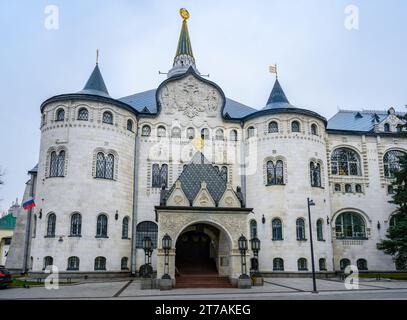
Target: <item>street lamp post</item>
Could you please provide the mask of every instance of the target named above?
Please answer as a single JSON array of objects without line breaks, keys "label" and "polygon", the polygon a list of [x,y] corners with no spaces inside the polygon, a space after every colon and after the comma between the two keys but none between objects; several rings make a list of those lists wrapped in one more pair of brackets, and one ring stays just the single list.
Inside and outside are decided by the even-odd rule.
[{"label": "street lamp post", "polygon": [[171,237],[167,234],[163,237],[162,242],[162,247],[164,251],[165,257],[164,274],[162,277],[162,279],[171,279],[171,277],[169,274],[169,252],[172,246],[172,241]]},{"label": "street lamp post", "polygon": [[144,237],[142,241],[142,246],[144,250],[145,254],[145,263],[141,268],[141,272],[142,277],[147,278],[151,277],[152,273],[151,258],[153,247],[152,241],[150,237]]},{"label": "street lamp post", "polygon": [[260,277],[259,268],[258,255],[260,248],[260,240],[256,237],[251,240],[251,248],[253,252],[255,262],[253,267],[254,272],[254,276],[258,277],[259,275]]},{"label": "street lamp post", "polygon": [[238,246],[240,251],[241,257],[241,270],[242,272],[239,278],[241,279],[245,279],[250,278],[247,274],[246,259],[246,252],[248,248],[247,239],[242,235],[238,240]]},{"label": "street lamp post", "polygon": [[308,198],[307,198],[309,225],[310,240],[311,256],[312,268],[313,288],[313,293],[318,293],[316,285],[315,262],[314,261],[313,239],[312,234],[312,229],[311,212],[310,207],[315,205],[314,201]]}]

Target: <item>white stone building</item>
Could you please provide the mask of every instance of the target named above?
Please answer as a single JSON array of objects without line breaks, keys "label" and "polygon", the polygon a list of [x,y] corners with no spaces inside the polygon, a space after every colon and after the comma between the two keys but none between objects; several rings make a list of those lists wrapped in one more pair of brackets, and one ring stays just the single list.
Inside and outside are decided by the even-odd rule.
[{"label": "white stone building", "polygon": [[[61,272],[91,272],[137,273],[145,261],[142,241],[147,235],[153,242],[152,266],[159,277],[168,272],[174,278],[176,273],[211,270],[234,279],[242,273],[238,239],[242,234],[249,240],[256,236],[262,241],[259,256],[260,271],[266,273],[306,273],[311,270],[310,242],[307,197],[316,203],[311,209],[316,270],[320,272],[339,271],[349,264],[370,270],[395,270],[394,260],[376,249],[376,244],[384,238],[395,208],[388,202],[391,198],[391,178],[398,165],[397,155],[407,151],[407,140],[400,136],[402,117],[392,108],[388,111],[340,111],[329,121],[313,111],[298,108],[290,104],[277,78],[268,101],[262,110],[257,110],[227,98],[221,88],[201,75],[196,66],[185,18],[174,63],[166,80],[155,89],[119,99],[110,97],[97,64],[84,89],[78,93],[55,96],[42,103],[41,143],[38,166],[32,171],[35,182],[34,195],[37,206],[31,212],[31,242],[26,263],[33,272],[40,272],[49,264],[55,264]],[[172,238],[172,248],[169,253],[169,270],[164,269],[165,259],[161,240],[166,233]],[[247,259],[253,255],[249,249]]]}]

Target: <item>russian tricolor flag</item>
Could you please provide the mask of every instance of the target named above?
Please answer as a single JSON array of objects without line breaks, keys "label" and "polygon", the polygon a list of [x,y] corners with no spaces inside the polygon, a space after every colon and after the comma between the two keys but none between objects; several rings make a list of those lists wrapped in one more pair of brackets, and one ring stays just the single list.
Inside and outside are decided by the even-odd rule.
[{"label": "russian tricolor flag", "polygon": [[33,199],[30,199],[24,203],[23,204],[23,208],[26,210],[30,209],[36,206],[36,205]]}]

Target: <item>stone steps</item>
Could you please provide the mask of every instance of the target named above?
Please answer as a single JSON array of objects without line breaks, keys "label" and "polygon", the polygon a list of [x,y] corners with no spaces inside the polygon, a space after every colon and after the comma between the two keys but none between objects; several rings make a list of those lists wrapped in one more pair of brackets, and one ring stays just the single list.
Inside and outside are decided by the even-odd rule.
[{"label": "stone steps", "polygon": [[234,288],[227,277],[222,277],[215,275],[181,275],[176,278],[176,284],[175,288]]}]

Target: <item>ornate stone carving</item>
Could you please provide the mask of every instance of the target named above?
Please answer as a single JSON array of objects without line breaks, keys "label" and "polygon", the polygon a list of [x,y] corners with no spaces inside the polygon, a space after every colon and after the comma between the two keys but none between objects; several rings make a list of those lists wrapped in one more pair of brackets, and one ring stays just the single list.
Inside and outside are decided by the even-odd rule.
[{"label": "ornate stone carving", "polygon": [[169,114],[173,114],[176,112],[180,112],[188,117],[192,119],[199,115],[205,114],[209,117],[215,117],[222,104],[222,97],[218,90],[211,86],[199,80],[192,75],[178,81],[170,82],[162,88],[159,94],[159,99],[164,113]]}]

